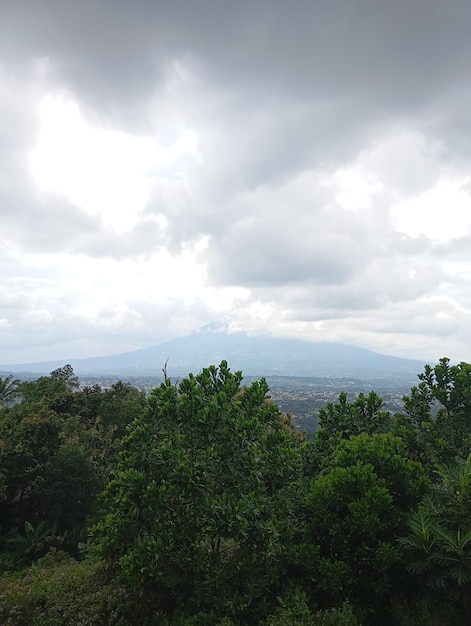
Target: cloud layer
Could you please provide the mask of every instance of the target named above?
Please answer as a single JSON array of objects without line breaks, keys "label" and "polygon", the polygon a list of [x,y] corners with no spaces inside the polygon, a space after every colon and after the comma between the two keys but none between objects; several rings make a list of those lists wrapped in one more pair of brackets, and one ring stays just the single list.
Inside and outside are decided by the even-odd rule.
[{"label": "cloud layer", "polygon": [[139,348],[190,332],[212,320],[222,320],[231,328],[311,339],[344,341],[396,355],[435,359],[441,356],[469,360],[471,203],[470,146],[471,74],[469,28],[471,6],[465,0],[446,3],[417,0],[408,3],[332,2],[215,2],[85,1],[78,3],[29,0],[3,8],[0,39],[0,363],[97,355]]}]

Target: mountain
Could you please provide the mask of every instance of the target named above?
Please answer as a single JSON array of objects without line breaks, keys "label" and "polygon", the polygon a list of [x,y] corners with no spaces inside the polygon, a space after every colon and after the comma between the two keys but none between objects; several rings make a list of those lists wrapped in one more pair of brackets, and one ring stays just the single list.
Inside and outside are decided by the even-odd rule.
[{"label": "mountain", "polygon": [[172,377],[186,376],[189,372],[197,373],[202,368],[211,364],[217,365],[225,358],[233,371],[240,370],[247,376],[308,376],[341,378],[345,377],[371,381],[415,382],[424,365],[422,361],[393,357],[345,344],[326,342],[311,342],[294,339],[278,338],[267,335],[251,336],[241,332],[229,333],[210,325],[188,336],[170,340],[155,346],[120,354],[82,359],[0,366],[0,372],[46,374],[67,362],[71,364],[78,376],[161,376],[163,367],[168,360],[168,374]]}]

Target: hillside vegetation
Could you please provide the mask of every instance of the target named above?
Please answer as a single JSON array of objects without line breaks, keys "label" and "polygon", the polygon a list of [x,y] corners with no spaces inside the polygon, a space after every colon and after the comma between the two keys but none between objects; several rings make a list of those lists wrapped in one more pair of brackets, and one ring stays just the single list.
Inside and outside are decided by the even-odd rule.
[{"label": "hillside vegetation", "polygon": [[126,383],[81,388],[72,368],[67,365],[33,381],[21,382],[9,377],[0,381],[0,623],[32,625],[136,624],[248,626],[388,624],[414,626],[471,623],[471,364],[452,365],[445,357],[435,367],[426,366],[397,413],[387,412],[375,391],[352,398],[345,393],[319,410],[319,429],[309,442],[272,400],[264,378],[244,387],[241,372],[232,372],[225,361],[180,380],[165,379],[149,396]]}]

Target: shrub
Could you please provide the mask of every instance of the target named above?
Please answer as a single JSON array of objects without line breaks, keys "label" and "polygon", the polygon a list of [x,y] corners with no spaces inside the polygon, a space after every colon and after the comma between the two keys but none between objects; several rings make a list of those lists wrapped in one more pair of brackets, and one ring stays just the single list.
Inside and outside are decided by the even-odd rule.
[{"label": "shrub", "polygon": [[38,561],[22,575],[15,579],[11,577],[0,579],[0,623],[7,625],[23,626],[53,626],[74,624],[84,626],[100,624],[119,625],[129,624],[128,594],[125,588],[111,579],[101,563],[88,560],[79,562],[61,552],[49,554]]},{"label": "shrub", "polygon": [[324,610],[311,611],[308,605],[307,596],[301,591],[295,592],[279,599],[280,606],[273,615],[264,622],[264,626],[360,626],[360,623],[354,613],[352,606],[346,602],[338,607]]}]

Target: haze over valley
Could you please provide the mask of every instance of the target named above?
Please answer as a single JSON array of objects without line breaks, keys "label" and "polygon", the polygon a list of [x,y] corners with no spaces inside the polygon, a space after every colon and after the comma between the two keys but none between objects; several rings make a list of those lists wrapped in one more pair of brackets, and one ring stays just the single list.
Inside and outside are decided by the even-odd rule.
[{"label": "haze over valley", "polygon": [[[245,333],[229,333],[218,325],[212,324],[189,336],[171,340],[149,348],[122,354],[84,359],[68,359],[83,386],[97,384],[109,386],[119,380],[123,380],[149,392],[163,380],[163,367],[172,379],[176,381],[192,372],[196,374],[209,365],[218,365],[224,359],[233,371],[241,370],[247,384],[262,377],[267,378],[271,396],[283,411],[291,413],[299,427],[312,433],[317,427],[317,411],[328,402],[334,401],[342,391],[347,391],[352,399],[360,392],[368,392],[373,389],[383,397],[385,408],[393,411],[400,410],[403,396],[417,381],[417,374],[423,370],[424,363],[418,360],[396,358],[345,344],[284,339],[267,336],[250,336]],[[47,374],[65,364],[59,360],[35,363],[10,365],[0,365],[0,375],[12,373],[28,379]]]}]

